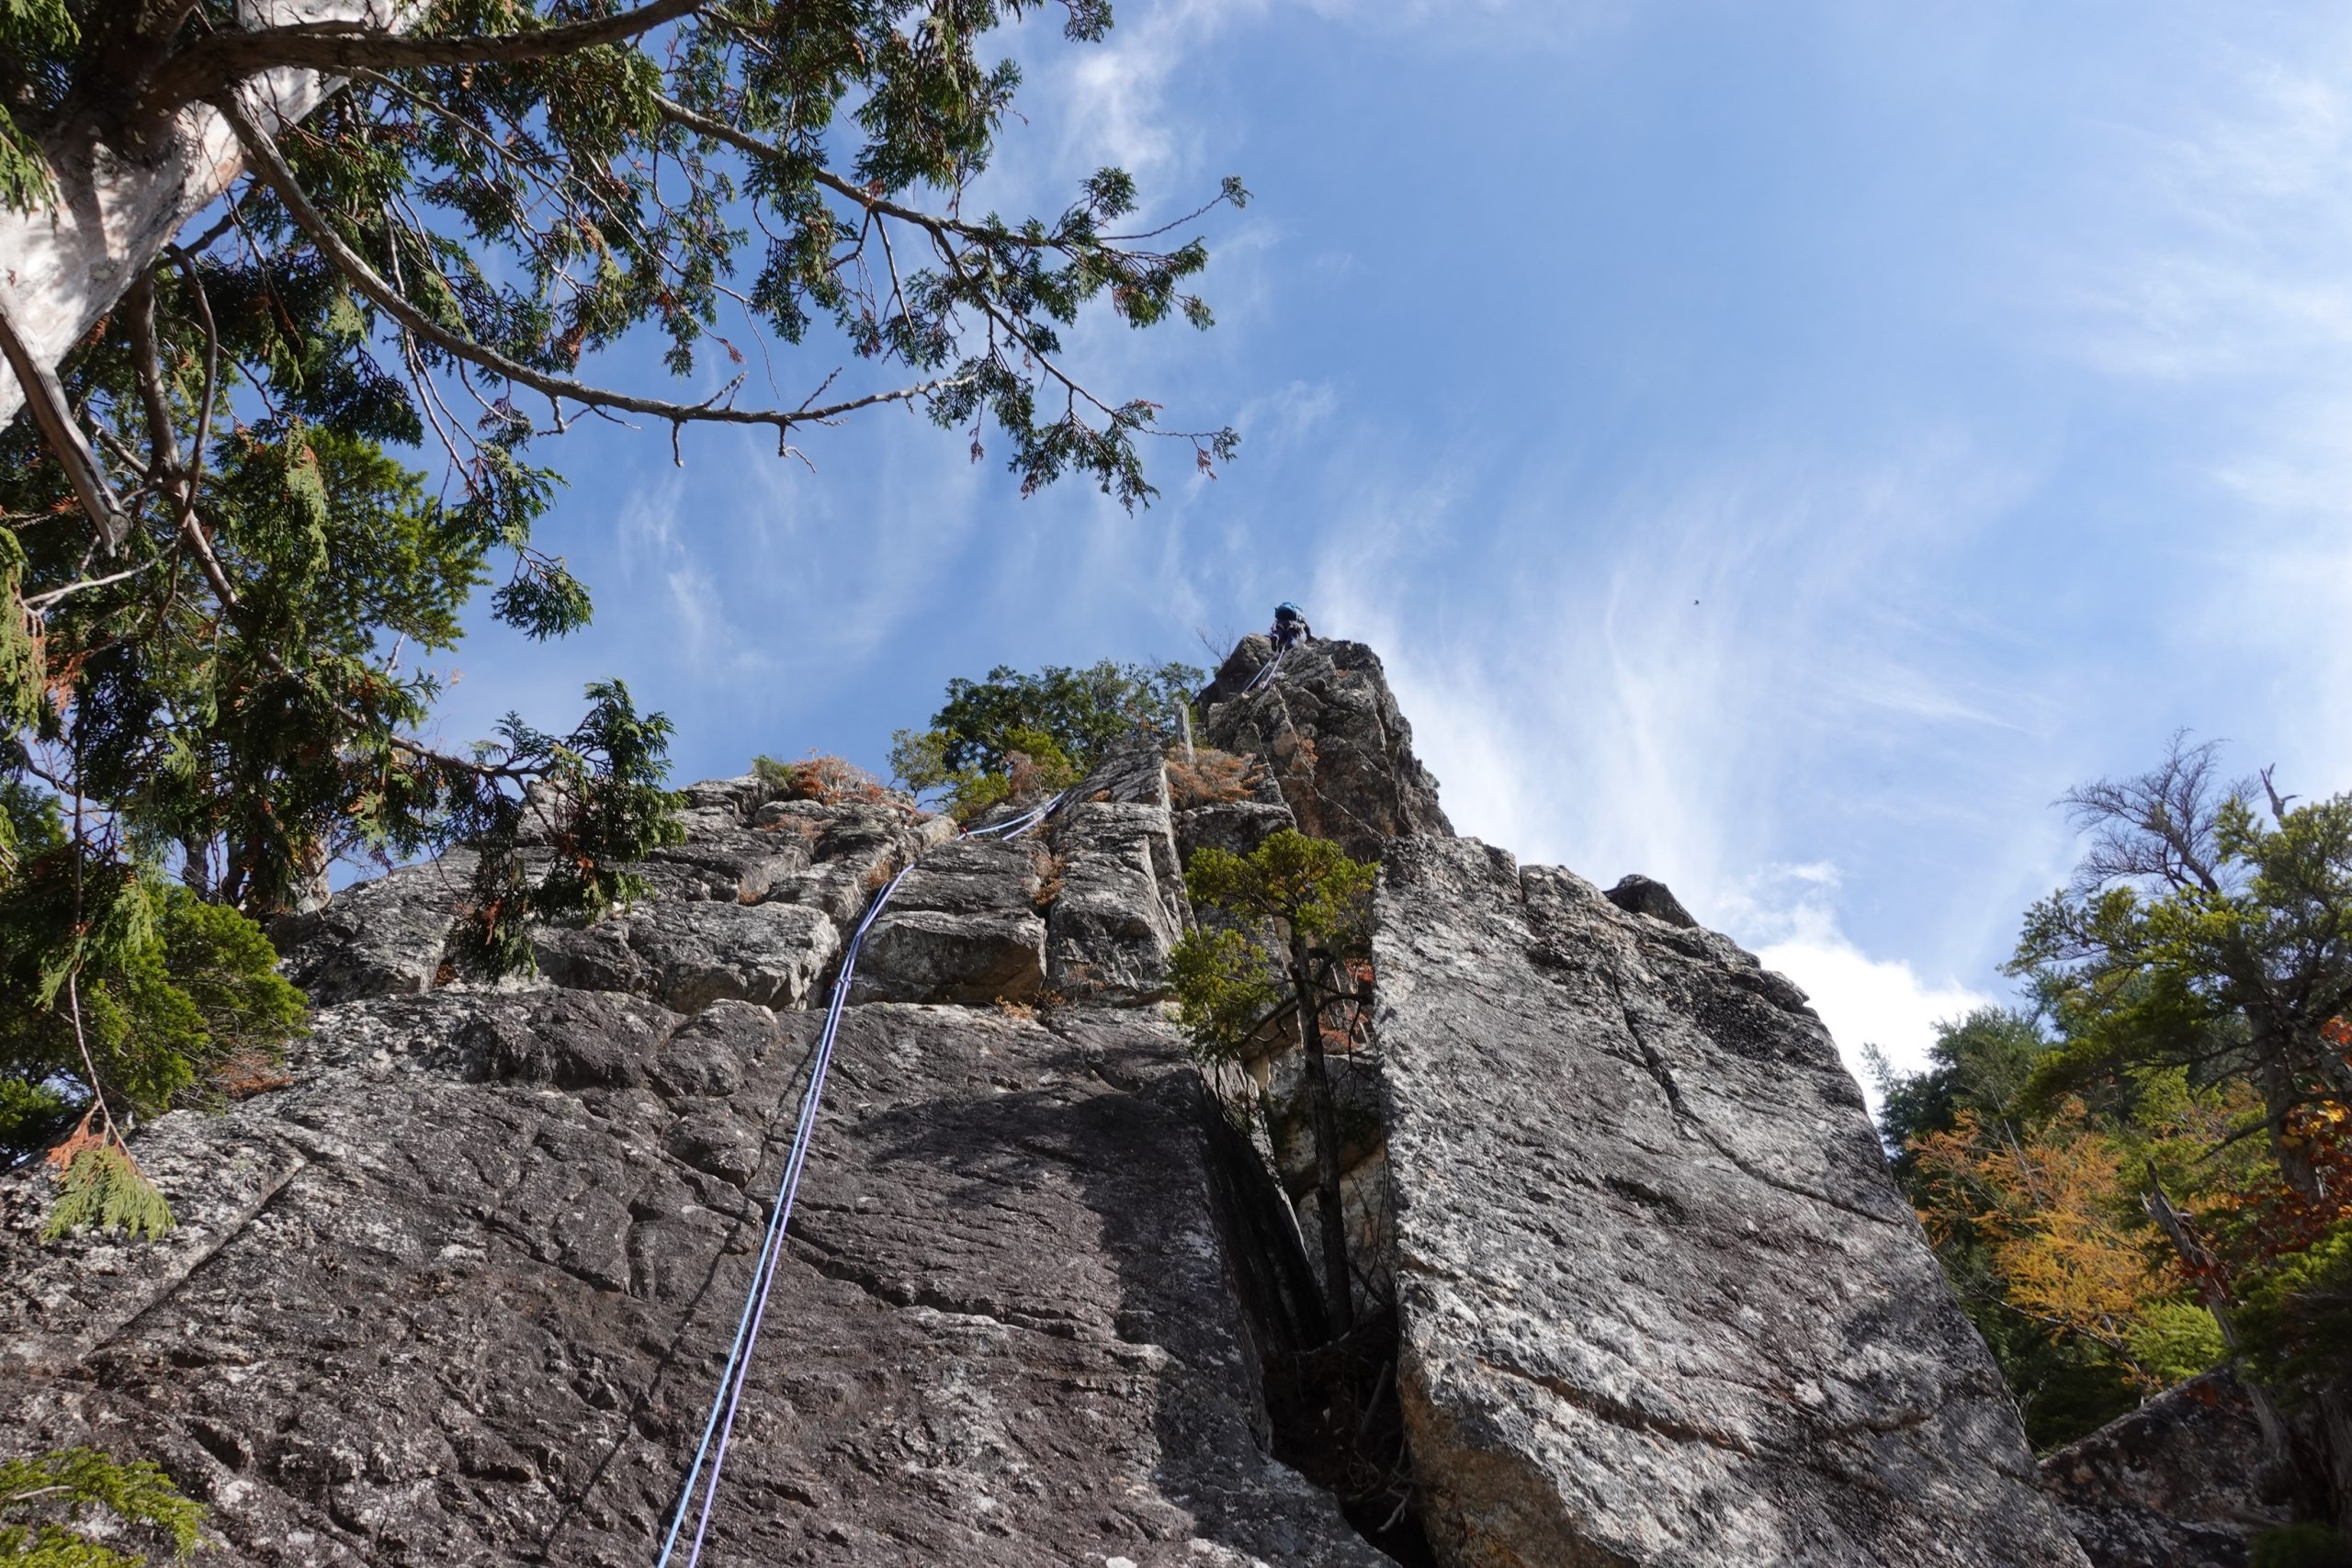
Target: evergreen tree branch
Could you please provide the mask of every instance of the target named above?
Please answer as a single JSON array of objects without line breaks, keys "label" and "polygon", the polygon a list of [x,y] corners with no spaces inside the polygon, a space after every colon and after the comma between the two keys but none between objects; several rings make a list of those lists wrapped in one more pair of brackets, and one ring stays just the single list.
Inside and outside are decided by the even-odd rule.
[{"label": "evergreen tree branch", "polygon": [[793,425],[822,423],[873,405],[918,400],[961,383],[965,378],[943,378],[820,405],[808,401],[793,410],[743,410],[718,403],[741,384],[741,378],[700,403],[689,404],[625,393],[539,371],[439,325],[413,306],[342,240],[311,201],[272,140],[229,94],[215,101],[244,146],[257,177],[283,202],[296,223],[330,261],[359,290],[417,337],[458,358],[555,399],[567,399],[594,409],[638,413],[667,421],[675,428],[693,422],[767,426],[777,430],[781,456]]},{"label": "evergreen tree branch", "polygon": [[496,37],[402,36],[385,27],[363,27],[337,19],[261,29],[214,33],[176,54],[152,76],[141,107],[147,115],[158,116],[272,69],[291,67],[345,76],[362,69],[396,70],[521,63],[554,58],[629,39],[708,7],[715,0],[655,0],[606,18]]}]

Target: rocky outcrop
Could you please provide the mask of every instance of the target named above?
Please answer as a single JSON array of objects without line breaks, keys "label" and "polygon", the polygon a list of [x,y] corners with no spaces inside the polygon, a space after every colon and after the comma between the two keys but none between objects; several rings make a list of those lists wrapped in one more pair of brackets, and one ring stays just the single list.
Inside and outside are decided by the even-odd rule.
[{"label": "rocky outcrop", "polygon": [[868,938],[851,999],[962,1002],[1025,1001],[1034,998],[1043,985],[1046,922],[1039,908],[1043,887],[1037,852],[1027,841],[984,839],[951,842],[923,858],[902,881]]},{"label": "rocky outcrop", "polygon": [[432,987],[439,975],[450,926],[466,897],[474,874],[475,856],[460,849],[435,863],[397,869],[378,879],[348,887],[320,910],[279,917],[270,933],[286,956],[283,971],[315,1004],[323,1005],[356,998],[419,993]]},{"label": "rocky outcrop", "polygon": [[1665,883],[1639,874],[1628,874],[1603,895],[1611,903],[1628,912],[1645,915],[1680,928],[1696,928],[1699,923],[1680,903]]},{"label": "rocky outcrop", "polygon": [[[28,1188],[10,1187],[0,1414],[17,1448],[86,1440],[155,1456],[209,1499],[232,1562],[256,1563],[650,1562],[735,1324],[816,1016],[723,1002],[688,1019],[636,998],[545,990],[362,1001],[323,1015],[301,1085],[216,1117],[169,1116],[144,1140],[142,1157],[181,1202],[184,1228],[158,1247],[26,1248]],[[821,1131],[707,1559],[729,1562],[1079,1564],[1376,1562],[1325,1497],[1257,1449],[1253,1352],[1223,1277],[1196,1083],[1168,1029],[1123,1015],[1062,1014],[1052,1027],[992,1012],[877,1005],[850,1014]]]},{"label": "rocky outcrop", "polygon": [[1419,840],[1393,847],[1379,889],[1375,958],[1402,1342],[1398,1375],[1428,1530],[1443,1561],[1488,1568],[1540,1564],[2080,1566],[2084,1558],[2037,1480],[2014,1408],[1890,1179],[1857,1089],[1800,993],[1721,937],[1623,912],[1571,873],[1529,868],[1476,842]]},{"label": "rocky outcrop", "polygon": [[1450,834],[1453,830],[1437,799],[1437,784],[1411,751],[1411,730],[1389,689],[1378,655],[1361,642],[1321,640],[1292,649],[1277,678],[1245,694],[1243,690],[1272,653],[1265,637],[1244,637],[1199,698],[1207,742],[1224,751],[1263,758],[1270,767],[1283,799],[1302,830],[1334,840],[1358,858],[1378,859],[1391,838]]},{"label": "rocky outcrop", "polygon": [[2134,1411],[2042,1461],[2044,1486],[2058,1501],[2095,1568],[2245,1568],[2254,1537],[2265,1529],[2288,1523],[2292,1517],[2269,1462],[2260,1425],[2247,1391],[2229,1372],[2218,1371],[2158,1394]]},{"label": "rocky outcrop", "polygon": [[1169,953],[1191,921],[1180,850],[1159,742],[1146,733],[1115,749],[1102,769],[1074,794],[1055,824],[1049,874],[1048,986],[1057,997],[1118,1005],[1141,1005],[1166,997]]},{"label": "rocky outcrop", "polygon": [[[323,1007],[279,1089],[144,1128],[138,1150],[182,1220],[156,1245],[36,1241],[46,1177],[0,1178],[0,1455],[81,1441],[157,1461],[211,1505],[226,1562],[279,1564],[650,1563],[734,1332],[839,956],[877,890],[911,864],[869,932],[705,1562],[1243,1568],[1407,1563],[2080,1568],[2083,1559],[2036,1482],[2014,1415],[1886,1174],[1854,1089],[1800,993],[1639,878],[1609,893],[1453,837],[1374,654],[1350,642],[1298,649],[1268,688],[1239,694],[1268,650],[1248,638],[1204,696],[1208,743],[1265,759],[1264,779],[1170,797],[1155,741],[1135,737],[1028,839],[974,839],[902,805],[776,799],[757,776],[689,786],[686,839],[638,867],[652,896],[592,926],[540,933],[537,976],[483,987],[443,961],[469,864],[399,871],[280,926],[288,967]],[[1182,862],[1295,825],[1382,859],[1372,1024],[1327,1034],[1340,1101],[1342,1189],[1364,1327],[1327,1346],[1315,1278],[1315,1162],[1291,1047],[1197,1074],[1163,1010],[1169,952],[1189,925]],[[2128,1510],[2079,1476],[2064,1495],[2075,1519]]]},{"label": "rocky outcrop", "polygon": [[[295,1084],[217,1114],[174,1113],[144,1132],[140,1156],[177,1205],[181,1227],[158,1245],[36,1244],[44,1179],[0,1179],[0,1427],[10,1452],[82,1441],[156,1459],[211,1506],[230,1562],[262,1563],[650,1562],[732,1334],[820,1015],[805,1010],[875,885],[942,832],[885,808],[765,801],[753,780],[689,791],[689,842],[648,869],[657,896],[595,927],[543,933],[539,978],[487,990],[453,983],[437,961],[463,878],[396,873],[296,938],[290,962],[352,998],[324,1010],[288,1066]],[[1259,1336],[1236,1281],[1231,1139],[1172,1030],[1147,1010],[907,1005],[908,992],[1008,1003],[1053,960],[1073,988],[1122,1000],[1154,995],[1184,908],[1156,759],[1090,780],[1046,844],[966,840],[927,852],[874,931],[848,1022],[706,1561],[892,1564],[1380,1563],[1327,1495],[1265,1454]]]}]

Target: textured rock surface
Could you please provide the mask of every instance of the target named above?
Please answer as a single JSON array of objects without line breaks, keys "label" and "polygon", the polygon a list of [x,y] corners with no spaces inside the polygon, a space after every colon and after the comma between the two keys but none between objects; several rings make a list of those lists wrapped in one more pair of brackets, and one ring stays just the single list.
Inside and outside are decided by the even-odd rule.
[{"label": "textured rock surface", "polygon": [[1886,1174],[1857,1089],[1794,990],[1722,938],[1625,914],[1568,873],[1529,870],[1474,841],[1421,840],[1396,845],[1383,873],[1376,954],[1403,1340],[1399,1378],[1430,1538],[1452,1563],[1501,1564],[2079,1565],[2084,1558],[2037,1480],[2013,1407]]},{"label": "textured rock surface", "polygon": [[473,877],[475,856],[459,850],[433,863],[402,868],[337,894],[322,910],[283,917],[273,925],[273,939],[287,954],[284,972],[319,1006],[367,997],[419,993],[430,987],[440,966],[448,931]]},{"label": "textured rock surface", "polygon": [[1264,637],[1244,637],[1201,697],[1207,742],[1220,750],[1266,758],[1301,830],[1334,839],[1358,858],[1377,858],[1392,836],[1450,836],[1453,829],[1438,802],[1436,783],[1412,753],[1410,728],[1388,687],[1377,653],[1361,643],[1324,639],[1292,649],[1278,678],[1246,697],[1239,693],[1271,654]]},{"label": "textured rock surface", "polygon": [[2253,1537],[2262,1529],[2289,1522],[2289,1511],[2276,1495],[2265,1464],[2262,1435],[2245,1390],[2227,1372],[2216,1372],[2179,1385],[2042,1461],[2041,1474],[2096,1568],[2245,1568]]},{"label": "textured rock surface", "polygon": [[1186,861],[1201,847],[1214,847],[1230,853],[1249,855],[1273,832],[1296,826],[1287,806],[1251,800],[1204,805],[1180,812],[1175,820],[1180,849]]},{"label": "textured rock surface", "polygon": [[[633,998],[545,991],[364,1002],[324,1018],[305,1083],[216,1117],[171,1116],[145,1142],[150,1165],[182,1195],[187,1225],[162,1248],[28,1249],[26,1186],[8,1187],[1,1418],[19,1445],[93,1439],[156,1454],[209,1495],[235,1562],[644,1563],[694,1438],[745,1288],[789,1092],[818,1020],[727,1002],[687,1020]],[[983,1011],[876,1007],[854,1011],[715,1533],[718,1562],[1046,1563],[1375,1562],[1318,1493],[1260,1456],[1250,1429],[1255,1366],[1223,1278],[1195,1084],[1167,1029],[1114,1015],[1064,1014],[1053,1029]]]},{"label": "textured rock surface", "polygon": [[742,904],[688,899],[656,900],[586,929],[552,929],[535,933],[535,948],[543,974],[559,985],[591,989],[625,991],[651,996],[675,1010],[690,1012],[726,999],[747,1000],[774,1008],[803,1005],[842,947],[836,920],[822,909],[785,903]]},{"label": "textured rock surface", "polygon": [[1167,965],[1170,951],[1191,921],[1159,739],[1140,730],[1112,747],[1103,763],[1073,791],[1052,824],[1044,901],[1049,904],[1046,982],[1053,994],[1068,1000],[1133,1006],[1159,1000],[1168,994]]},{"label": "textured rock surface", "polygon": [[965,839],[931,852],[909,873],[873,927],[858,967],[851,999],[975,1002],[1030,999],[1043,987],[1046,922],[1038,905],[1042,884],[1036,849],[1026,840]]}]

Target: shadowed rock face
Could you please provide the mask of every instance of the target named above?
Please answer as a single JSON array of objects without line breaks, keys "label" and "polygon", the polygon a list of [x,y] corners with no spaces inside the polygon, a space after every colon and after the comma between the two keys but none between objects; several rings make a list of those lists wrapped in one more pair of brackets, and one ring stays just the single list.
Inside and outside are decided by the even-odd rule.
[{"label": "shadowed rock face", "polygon": [[2220,1371],[2164,1392],[2138,1409],[2041,1461],[2042,1477],[2097,1568],[2245,1568],[2253,1539],[2264,1528],[2288,1523],[2291,1516],[2269,1466],[2258,1421],[2245,1389],[2228,1372]]},{"label": "shadowed rock face", "polygon": [[[302,1085],[214,1118],[166,1117],[142,1149],[187,1223],[159,1248],[9,1249],[0,1416],[17,1447],[86,1440],[154,1455],[211,1498],[235,1562],[648,1563],[734,1328],[816,1016],[724,1002],[688,1019],[632,997],[546,991],[359,1002],[326,1015]],[[1256,1365],[1223,1276],[1194,1078],[1166,1026],[1115,1014],[1061,1014],[1051,1028],[983,1010],[879,1006],[853,1010],[712,1535],[718,1562],[1099,1564],[1107,1560],[1375,1563],[1324,1496],[1260,1454],[1250,1429]],[[12,1239],[27,1219],[22,1184],[8,1189]]]},{"label": "shadowed rock face", "polygon": [[[745,1294],[820,1015],[806,1011],[870,885],[941,832],[884,810],[763,802],[755,780],[697,786],[666,894],[589,930],[545,933],[543,979],[520,988],[430,987],[463,876],[399,873],[308,929],[295,957],[341,996],[289,1064],[297,1083],[216,1115],[167,1115],[141,1135],[141,1157],[177,1206],[181,1227],[159,1245],[36,1245],[46,1179],[0,1179],[0,1445],[10,1453],[81,1441],[158,1460],[212,1507],[230,1561],[249,1564],[650,1563],[698,1434]],[[1234,1291],[1209,1106],[1174,1032],[1153,1013],[1060,1007],[1049,1014],[877,1001],[851,1009],[705,1561],[826,1564],[1379,1564],[1327,1495],[1262,1453],[1259,1352]],[[936,849],[907,880],[870,953],[889,988],[991,999],[1006,994],[997,925],[1018,925],[1034,987],[1050,920],[1058,961],[1105,994],[1158,994],[1166,946],[1184,917],[1157,764],[1091,783],[1050,845],[968,840]],[[1040,868],[1059,862],[1062,897],[1047,897]]]},{"label": "shadowed rock face", "polygon": [[1623,912],[1569,873],[1528,870],[1474,840],[1399,842],[1383,870],[1375,953],[1403,1342],[1399,1380],[1424,1497],[1423,1523],[1447,1562],[1497,1568],[1554,1564],[2081,1566],[2084,1558],[2037,1480],[2014,1409],[1888,1176],[1857,1089],[1796,990],[1721,937]]}]

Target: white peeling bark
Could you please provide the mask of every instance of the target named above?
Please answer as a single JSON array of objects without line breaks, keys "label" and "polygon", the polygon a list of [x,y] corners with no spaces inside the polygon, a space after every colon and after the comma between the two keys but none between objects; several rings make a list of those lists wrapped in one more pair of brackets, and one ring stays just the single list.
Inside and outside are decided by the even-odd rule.
[{"label": "white peeling bark", "polygon": [[[0,306],[30,360],[51,370],[110,309],[188,220],[227,190],[243,168],[236,139],[221,114],[205,104],[179,110],[169,134],[134,159],[97,141],[88,130],[71,130],[48,148],[58,197],[50,206],[31,212],[0,210]],[[245,105],[260,124],[272,131],[303,118],[342,86],[341,79],[286,67],[250,79],[239,87]],[[248,27],[280,26],[311,21],[374,19],[398,31],[415,8],[379,0],[254,0],[243,8]],[[26,407],[27,389],[16,371],[0,362],[0,425]]]}]

